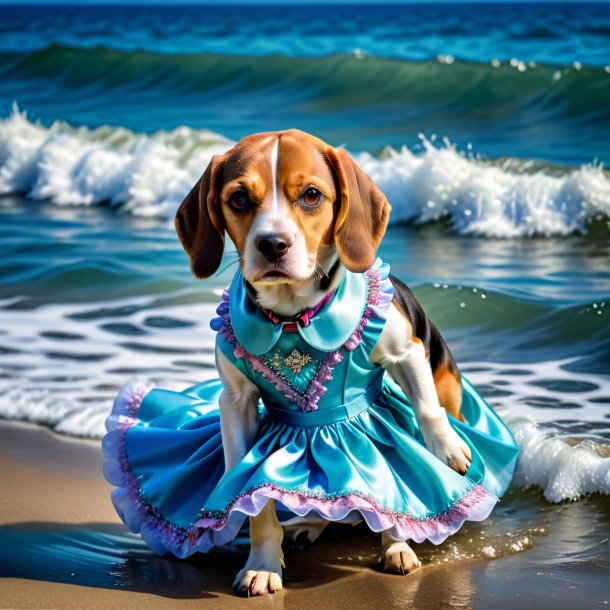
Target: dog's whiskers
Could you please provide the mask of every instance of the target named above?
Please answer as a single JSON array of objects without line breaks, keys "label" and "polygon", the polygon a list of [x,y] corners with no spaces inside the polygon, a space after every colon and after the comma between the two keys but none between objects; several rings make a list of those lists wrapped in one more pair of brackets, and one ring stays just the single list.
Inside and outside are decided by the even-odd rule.
[{"label": "dog's whiskers", "polygon": [[[217,270],[214,275],[217,276],[223,273],[229,268],[237,263],[241,265],[242,259],[241,255],[237,252],[232,256],[234,256],[233,260],[229,260],[225,266],[221,269]],[[228,253],[225,258],[230,258],[232,254]]]},{"label": "dog's whiskers", "polygon": [[326,279],[330,279],[328,273],[322,264],[316,258],[315,264],[316,262],[316,268],[320,268],[323,274],[319,279],[321,279],[321,277],[325,277]]}]

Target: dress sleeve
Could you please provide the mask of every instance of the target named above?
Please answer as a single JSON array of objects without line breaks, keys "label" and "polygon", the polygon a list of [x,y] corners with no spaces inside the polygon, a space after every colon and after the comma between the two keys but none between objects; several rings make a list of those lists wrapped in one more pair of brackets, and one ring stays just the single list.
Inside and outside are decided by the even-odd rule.
[{"label": "dress sleeve", "polygon": [[394,288],[389,278],[390,266],[377,257],[373,266],[366,272],[368,285],[367,305],[364,314],[365,325],[363,326],[360,347],[363,351],[364,357],[368,360],[380,336],[385,324],[388,309],[394,295]]},{"label": "dress sleeve", "polygon": [[210,326],[217,333],[216,338],[216,347],[221,350],[223,354],[234,366],[251,379],[253,378],[253,373],[248,363],[243,357],[244,348],[237,341],[231,323],[229,305],[230,291],[227,287],[223,292],[221,301],[216,310],[217,316],[211,319]]}]

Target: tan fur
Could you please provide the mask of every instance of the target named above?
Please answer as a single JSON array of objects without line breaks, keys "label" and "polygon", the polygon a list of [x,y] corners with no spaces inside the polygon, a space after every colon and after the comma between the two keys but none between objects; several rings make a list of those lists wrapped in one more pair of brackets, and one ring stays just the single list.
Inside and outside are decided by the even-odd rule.
[{"label": "tan fur", "polygon": [[[462,399],[462,386],[459,371],[453,369],[444,363],[440,363],[433,372],[433,377],[440,404],[443,407],[454,417],[465,423],[465,419],[460,411]],[[429,350],[425,348],[423,341],[418,337],[413,335],[413,328],[406,314],[402,308],[396,306],[396,309],[404,319],[408,332],[408,338],[412,341],[420,344],[424,346],[426,358],[429,359]]]},{"label": "tan fur", "polygon": [[[233,149],[227,152],[227,159],[224,169],[222,187],[220,193],[220,203],[226,222],[226,228],[231,239],[240,253],[245,251],[245,242],[257,212],[264,208],[267,195],[271,191],[272,175],[268,160],[275,139],[268,134],[255,134],[238,142]],[[245,187],[255,206],[248,214],[237,214],[227,205],[227,201],[234,191],[241,187]]]},{"label": "tan fur", "polygon": [[444,364],[440,364],[433,373],[434,381],[440,404],[454,417],[463,422],[466,422],[460,411],[462,399],[462,386],[459,374],[452,371]]},{"label": "tan fur", "polygon": [[313,185],[321,191],[325,199],[319,207],[313,210],[307,210],[297,204],[289,208],[289,215],[305,236],[308,254],[316,255],[321,243],[326,245],[330,244],[329,233],[333,223],[333,203],[336,198],[336,192],[333,177],[325,158],[324,153],[326,146],[316,139],[302,139],[301,132],[292,131],[282,134],[278,172],[278,178],[279,186],[289,202],[296,202],[303,189],[309,185]]},{"label": "tan fur", "polygon": [[187,196],[177,211],[175,222],[175,227],[179,238],[190,258],[192,273],[199,278],[209,277],[216,271],[220,263],[224,246],[224,223],[218,203],[218,189],[224,163],[225,157],[214,156],[200,179]]},{"label": "tan fur", "polygon": [[391,207],[385,196],[351,158],[344,149],[335,149],[328,147],[327,156],[335,171],[339,186],[339,207],[336,214],[334,238],[343,264],[352,272],[363,272],[370,268],[374,262],[377,248],[385,232]]}]

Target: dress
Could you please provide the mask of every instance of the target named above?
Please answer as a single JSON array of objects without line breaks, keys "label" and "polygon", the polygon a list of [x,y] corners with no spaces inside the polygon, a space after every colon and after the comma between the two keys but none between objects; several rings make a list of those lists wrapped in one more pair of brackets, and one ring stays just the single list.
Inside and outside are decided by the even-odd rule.
[{"label": "dress", "polygon": [[103,441],[106,480],[115,485],[111,498],[121,518],[132,531],[140,533],[152,549],[161,555],[169,551],[181,558],[232,541],[249,515],[256,515],[271,498],[282,515],[319,516],[332,521],[363,520],[376,532],[393,527],[398,536],[418,542],[428,539],[437,545],[460,528],[465,520],[484,520],[511,481],[519,449],[507,427],[465,378],[462,410],[466,423],[449,417],[451,424],[472,449],[472,461],[466,476],[458,474],[427,450],[409,399],[383,369],[367,360],[382,331],[394,290],[389,277],[389,267],[379,260],[365,273],[347,273],[341,284],[317,311],[307,312],[298,323],[282,323],[265,316],[248,297],[241,274],[238,270],[211,323],[221,350],[231,362],[256,383],[260,390],[259,423],[251,450],[225,474],[218,403],[222,387],[219,380],[211,380],[179,392],[126,384],[119,393],[106,424],[108,431]]}]

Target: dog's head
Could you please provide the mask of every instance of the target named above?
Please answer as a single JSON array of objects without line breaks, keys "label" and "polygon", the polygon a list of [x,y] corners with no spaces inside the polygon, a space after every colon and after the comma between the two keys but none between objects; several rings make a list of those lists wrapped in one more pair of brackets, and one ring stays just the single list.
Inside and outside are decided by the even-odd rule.
[{"label": "dog's head", "polygon": [[318,273],[317,268],[330,253],[336,253],[345,267],[353,272],[362,272],[373,264],[377,248],[386,228],[390,207],[385,197],[343,149],[335,149],[319,139],[298,130],[255,134],[242,139],[224,155],[214,157],[200,179],[178,209],[175,222],[177,233],[191,261],[191,269],[198,278],[207,278],[218,269],[222,256],[226,231],[239,251],[243,277],[254,286],[275,283],[302,285]]}]

